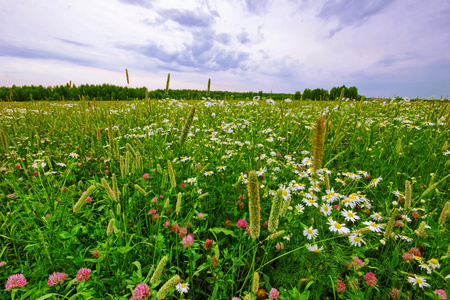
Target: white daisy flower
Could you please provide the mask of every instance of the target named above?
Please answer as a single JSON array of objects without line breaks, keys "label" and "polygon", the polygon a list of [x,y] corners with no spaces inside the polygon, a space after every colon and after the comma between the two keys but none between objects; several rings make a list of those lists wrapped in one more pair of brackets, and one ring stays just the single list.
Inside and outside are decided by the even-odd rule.
[{"label": "white daisy flower", "polygon": [[403,235],[397,235],[396,234],[395,239],[399,238],[405,240],[409,242],[412,242],[413,240],[414,239],[407,237],[409,236]]},{"label": "white daisy flower", "polygon": [[267,170],[266,168],[261,168],[260,170],[256,171],[256,173],[258,177],[263,175]]},{"label": "white daisy flower", "polygon": [[349,236],[349,240],[350,242],[353,246],[357,246],[361,247],[361,243],[367,244],[366,243],[361,237],[361,234],[357,233],[353,233]]},{"label": "white daisy flower", "polygon": [[309,199],[303,198],[302,203],[303,201],[306,205],[307,206],[314,206],[318,208],[318,205],[315,201],[315,199]]},{"label": "white daisy flower", "polygon": [[187,283],[178,283],[175,287],[177,291],[181,293],[181,294],[186,293],[188,292],[189,288],[189,284]]},{"label": "white daisy flower", "polygon": [[330,189],[332,190],[326,190],[326,195],[321,198],[329,203],[331,203],[338,199],[339,199],[339,194],[335,192],[333,188]]},{"label": "white daisy flower", "polygon": [[343,210],[341,213],[342,217],[343,215],[346,221],[348,221],[354,222],[358,219],[360,219],[360,217],[356,215],[357,214],[351,211],[352,210],[346,211],[348,210],[344,209]]},{"label": "white daisy flower", "polygon": [[77,158],[78,156],[78,154],[74,153],[70,153],[69,156],[73,158]]},{"label": "white daisy flower", "polygon": [[329,204],[324,203],[320,208],[320,212],[324,214],[324,216],[329,216],[331,214],[332,208]]},{"label": "white daisy flower", "polygon": [[298,204],[295,206],[295,210],[296,209],[298,213],[303,213],[304,209],[304,206],[300,205],[302,204]]},{"label": "white daisy flower", "polygon": [[284,200],[287,200],[290,196],[290,190],[288,186],[287,189],[284,185],[280,185],[280,189],[282,190],[282,196]]},{"label": "white daisy flower", "polygon": [[416,277],[408,277],[408,281],[414,285],[418,284],[420,288],[423,288],[425,286],[429,287],[430,285],[426,283],[426,280],[422,277],[420,277],[416,275],[413,275]]},{"label": "white daisy flower", "polygon": [[315,245],[306,244],[306,248],[310,251],[315,253],[319,253],[320,252],[324,249],[323,246],[319,248],[318,248],[317,244]]},{"label": "white daisy flower", "polygon": [[190,178],[186,180],[187,183],[194,184],[197,182],[197,178],[195,176],[194,178]]},{"label": "white daisy flower", "polygon": [[420,264],[419,263],[419,267],[426,270],[428,274],[431,274],[432,272],[430,266],[424,263]]},{"label": "white daisy flower", "polygon": [[431,259],[428,261],[430,268],[434,270],[435,269],[440,268],[440,265],[437,259],[431,258],[433,259]]},{"label": "white daisy flower", "polygon": [[376,221],[381,221],[383,219],[380,213],[376,213],[376,212],[372,214],[371,217]]},{"label": "white daisy flower", "polygon": [[369,187],[376,187],[378,184],[382,179],[381,177],[377,178],[376,178],[372,180],[368,186]]},{"label": "white daisy flower", "polygon": [[308,228],[305,228],[302,235],[307,236],[307,239],[312,239],[317,237],[318,235],[318,231],[317,229],[313,229],[312,226]]},{"label": "white daisy flower", "polygon": [[209,176],[215,173],[212,171],[207,171],[203,174],[206,176]]},{"label": "white daisy flower", "polygon": [[346,197],[345,199],[344,197],[343,203],[345,207],[349,207],[354,208],[356,207],[356,199],[355,199],[351,197]]},{"label": "white daisy flower", "polygon": [[402,215],[402,219],[405,219],[409,224],[412,220],[406,215]]},{"label": "white daisy flower", "polygon": [[371,231],[376,232],[382,232],[382,230],[381,229],[385,226],[382,224],[378,224],[373,222],[369,222],[367,221],[362,223],[365,225],[367,225],[367,229],[368,227]]},{"label": "white daisy flower", "polygon": [[345,181],[340,178],[335,178],[336,182],[341,183],[344,187],[346,185]]},{"label": "white daisy flower", "polygon": [[346,234],[350,233],[350,231],[349,229],[345,227],[345,224],[341,224],[337,222],[336,222],[330,218],[329,220],[328,218],[328,223],[330,224],[330,228],[329,226],[330,231],[334,232],[338,232],[340,234]]}]

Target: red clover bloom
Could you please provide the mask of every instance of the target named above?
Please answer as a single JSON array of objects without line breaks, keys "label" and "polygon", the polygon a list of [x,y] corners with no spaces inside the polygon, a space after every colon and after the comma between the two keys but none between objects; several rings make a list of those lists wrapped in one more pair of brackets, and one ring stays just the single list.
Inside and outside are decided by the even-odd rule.
[{"label": "red clover bloom", "polygon": [[69,275],[65,273],[61,273],[55,272],[49,276],[47,284],[50,286],[56,285],[63,282],[68,276]]},{"label": "red clover bloom", "polygon": [[8,278],[6,286],[5,285],[6,290],[10,290],[15,288],[19,288],[22,287],[27,284],[27,282],[23,274],[15,274],[13,275],[12,275]]},{"label": "red clover bloom", "polygon": [[240,228],[246,228],[247,226],[247,222],[243,219],[239,219],[237,223],[237,227]]},{"label": "red clover bloom", "polygon": [[91,269],[86,268],[82,268],[77,272],[76,276],[76,280],[77,282],[86,281],[90,278],[90,275]]}]

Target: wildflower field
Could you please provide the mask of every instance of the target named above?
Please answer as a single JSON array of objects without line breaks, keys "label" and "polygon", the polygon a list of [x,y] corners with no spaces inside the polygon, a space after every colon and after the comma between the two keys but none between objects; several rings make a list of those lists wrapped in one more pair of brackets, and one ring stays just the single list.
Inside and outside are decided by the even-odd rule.
[{"label": "wildflower field", "polygon": [[229,101],[205,99],[201,101],[163,100],[144,99],[124,102],[0,102],[0,299],[351,299],[446,299],[450,284],[450,154],[450,105],[444,101],[379,100],[375,101]]}]

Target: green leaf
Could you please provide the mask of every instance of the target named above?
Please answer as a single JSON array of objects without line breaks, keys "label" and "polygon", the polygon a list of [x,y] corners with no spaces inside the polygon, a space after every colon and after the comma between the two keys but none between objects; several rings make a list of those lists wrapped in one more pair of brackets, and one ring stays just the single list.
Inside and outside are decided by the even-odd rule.
[{"label": "green leaf", "polygon": [[72,236],[76,235],[78,232],[83,226],[81,224],[77,224],[76,226],[72,228],[71,233]]},{"label": "green leaf", "polygon": [[124,246],[126,247],[119,247],[118,250],[121,254],[125,254],[133,249],[131,248],[133,247],[128,246]]},{"label": "green leaf", "polygon": [[51,294],[47,294],[43,296],[36,299],[37,300],[42,300],[52,297],[53,295],[57,295],[56,294],[50,293]]},{"label": "green leaf", "polygon": [[225,235],[229,235],[236,238],[237,236],[232,230],[220,227],[216,227],[209,229],[211,232],[218,234],[216,233],[224,233]]},{"label": "green leaf", "polygon": [[394,250],[391,262],[391,267],[394,268],[398,265],[399,261],[399,254],[396,250],[395,252]]},{"label": "green leaf", "polygon": [[141,265],[139,261],[136,261],[132,263],[137,267],[137,274],[140,276],[138,277],[142,277],[142,272]]},{"label": "green leaf", "polygon": [[58,236],[63,239],[68,239],[72,237],[72,236],[69,232],[65,231],[63,231],[59,233]]},{"label": "green leaf", "polygon": [[428,224],[432,229],[433,230],[438,230],[439,228],[438,224],[431,218],[428,219]]}]

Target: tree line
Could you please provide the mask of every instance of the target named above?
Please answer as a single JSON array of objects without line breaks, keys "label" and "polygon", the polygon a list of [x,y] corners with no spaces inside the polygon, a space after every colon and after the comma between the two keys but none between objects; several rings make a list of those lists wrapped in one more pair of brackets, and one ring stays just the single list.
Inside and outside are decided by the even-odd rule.
[{"label": "tree line", "polygon": [[126,100],[143,99],[147,97],[151,99],[166,99],[164,98],[191,100],[200,100],[204,98],[221,99],[229,100],[236,99],[240,100],[245,99],[252,99],[256,96],[263,98],[277,100],[283,100],[288,98],[294,100],[333,100],[338,99],[343,91],[343,97],[356,100],[361,98],[356,87],[352,87],[348,88],[344,85],[340,87],[334,87],[329,91],[325,89],[319,88],[312,90],[307,88],[302,92],[298,91],[294,94],[284,93],[265,93],[261,91],[257,92],[238,92],[182,89],[179,90],[163,89],[148,91],[146,87],[132,88],[107,84],[97,85],[93,85],[85,84],[77,86],[74,84],[68,83],[64,85],[43,87],[42,85],[36,86],[25,86],[0,87],[0,101],[39,101],[43,100],[56,101],[94,100],[98,101],[107,100],[111,101],[120,100]]}]

